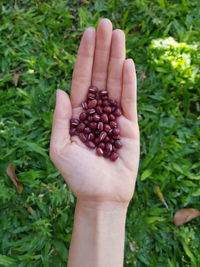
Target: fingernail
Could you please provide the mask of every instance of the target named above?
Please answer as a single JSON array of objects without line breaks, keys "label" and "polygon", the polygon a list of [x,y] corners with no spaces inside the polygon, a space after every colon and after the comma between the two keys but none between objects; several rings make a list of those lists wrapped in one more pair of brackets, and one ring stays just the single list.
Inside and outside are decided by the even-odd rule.
[{"label": "fingernail", "polygon": [[88,37],[93,37],[94,35],[95,29],[92,27],[87,28],[86,30]]}]

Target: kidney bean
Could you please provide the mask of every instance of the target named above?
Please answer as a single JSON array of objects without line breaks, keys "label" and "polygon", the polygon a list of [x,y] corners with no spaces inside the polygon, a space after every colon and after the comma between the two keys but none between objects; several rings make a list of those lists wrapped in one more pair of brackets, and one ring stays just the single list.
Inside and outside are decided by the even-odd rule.
[{"label": "kidney bean", "polygon": [[117,160],[119,156],[118,153],[114,152],[112,152],[112,154],[110,156],[110,160],[113,161]]},{"label": "kidney bean", "polygon": [[94,143],[93,142],[88,140],[86,143],[86,144],[89,148],[94,149],[96,147]]},{"label": "kidney bean", "polygon": [[99,139],[100,137],[100,141],[102,141],[106,138],[107,134],[105,131],[102,131],[100,134]]},{"label": "kidney bean", "polygon": [[91,122],[89,125],[91,129],[95,130],[97,127],[97,123],[95,122]]},{"label": "kidney bean", "polygon": [[97,122],[101,121],[100,120],[100,116],[98,114],[94,114],[93,116],[93,120]]},{"label": "kidney bean", "polygon": [[87,116],[86,112],[82,112],[79,116],[79,118],[82,122],[83,121],[85,120]]},{"label": "kidney bean", "polygon": [[104,126],[103,122],[99,122],[97,126],[97,128],[99,131],[103,131]]},{"label": "kidney bean", "polygon": [[96,136],[99,136],[100,132],[97,128],[94,132]]},{"label": "kidney bean", "polygon": [[87,119],[88,119],[89,123],[93,121],[93,116],[91,115],[89,115]]},{"label": "kidney bean", "polygon": [[77,119],[71,119],[70,122],[71,126],[74,127],[78,126],[79,124],[79,120]]},{"label": "kidney bean", "polygon": [[84,143],[87,141],[87,138],[85,134],[81,132],[79,135],[80,140]]},{"label": "kidney bean", "polygon": [[78,128],[76,128],[78,132],[82,132],[85,128],[85,124],[81,122],[77,127]]},{"label": "kidney bean", "polygon": [[114,142],[114,146],[118,149],[119,149],[123,146],[122,145],[120,140],[115,140]]},{"label": "kidney bean", "polygon": [[96,107],[97,103],[97,101],[98,100],[94,99],[88,102],[88,108],[90,109]]},{"label": "kidney bean", "polygon": [[101,120],[103,123],[107,123],[108,122],[108,118],[107,114],[102,114],[101,116]]},{"label": "kidney bean", "polygon": [[96,147],[96,154],[99,156],[103,156],[104,152],[103,151],[99,146],[97,149]]}]

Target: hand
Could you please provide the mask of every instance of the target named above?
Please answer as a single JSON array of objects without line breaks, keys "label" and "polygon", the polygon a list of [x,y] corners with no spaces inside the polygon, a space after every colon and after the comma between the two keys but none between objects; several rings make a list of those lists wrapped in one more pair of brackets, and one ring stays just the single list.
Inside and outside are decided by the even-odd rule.
[{"label": "hand", "polygon": [[[96,33],[93,28],[88,28],[84,33],[79,48],[76,64],[73,72],[71,93],[70,100],[66,93],[61,90],[57,90],[56,101],[56,105],[54,114],[50,150],[50,156],[52,160],[77,198],[81,200],[100,202],[108,202],[127,203],[131,200],[134,190],[138,167],[139,159],[139,131],[137,118],[136,99],[136,77],[134,64],[132,59],[125,59],[125,37],[123,31],[117,29],[112,32],[112,23],[107,19],[102,19],[99,24]],[[121,132],[121,141],[123,146],[119,151],[119,157],[117,161],[113,162],[103,157],[98,157],[93,149],[92,151],[82,143],[77,136],[70,137],[69,132],[69,121],[71,117],[77,118],[82,110],[81,103],[86,97],[87,92],[90,85],[96,86],[100,89],[107,89],[109,92],[109,97],[118,101],[121,105],[124,114],[118,120],[119,125]]]}]

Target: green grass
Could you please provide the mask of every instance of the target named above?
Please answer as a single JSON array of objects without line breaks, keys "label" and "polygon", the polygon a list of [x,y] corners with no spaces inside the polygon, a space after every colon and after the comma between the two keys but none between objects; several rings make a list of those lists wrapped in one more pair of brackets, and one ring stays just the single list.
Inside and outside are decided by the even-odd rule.
[{"label": "green grass", "polygon": [[[139,120],[141,132],[141,159],[136,191],[128,210],[125,255],[125,266],[175,267],[200,266],[200,239],[199,232],[200,222],[198,218],[181,227],[174,226],[172,222],[174,212],[179,208],[188,207],[200,209],[200,119],[200,68],[200,18],[200,4],[198,0],[158,0],[98,1],[34,0],[2,0],[0,4],[0,154],[0,266],[31,267],[66,266],[72,229],[75,200],[62,178],[52,164],[48,156],[51,122],[55,100],[55,89],[60,88],[69,92],[71,75],[82,31],[89,26],[96,26],[100,17],[107,17],[112,20],[115,28],[119,27],[125,31],[127,39],[127,57],[133,57],[137,66]],[[6,175],[6,168],[9,163],[15,164],[18,178],[24,187],[22,194],[18,194],[16,188]],[[169,207],[168,211],[160,201],[153,186],[159,185]],[[20,74],[18,86],[13,85],[14,73]]]}]

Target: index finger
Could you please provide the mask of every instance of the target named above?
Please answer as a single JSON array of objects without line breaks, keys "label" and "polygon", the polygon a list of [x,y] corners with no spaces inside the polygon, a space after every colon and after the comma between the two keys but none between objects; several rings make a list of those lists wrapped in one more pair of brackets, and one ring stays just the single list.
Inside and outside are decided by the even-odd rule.
[{"label": "index finger", "polygon": [[87,29],[86,29],[82,37],[78,52],[77,58],[72,77],[72,82],[70,100],[71,98],[72,108],[74,108],[79,107],[81,103],[86,96],[88,88],[91,84],[92,72],[93,61],[95,46],[95,29],[91,27]]}]

